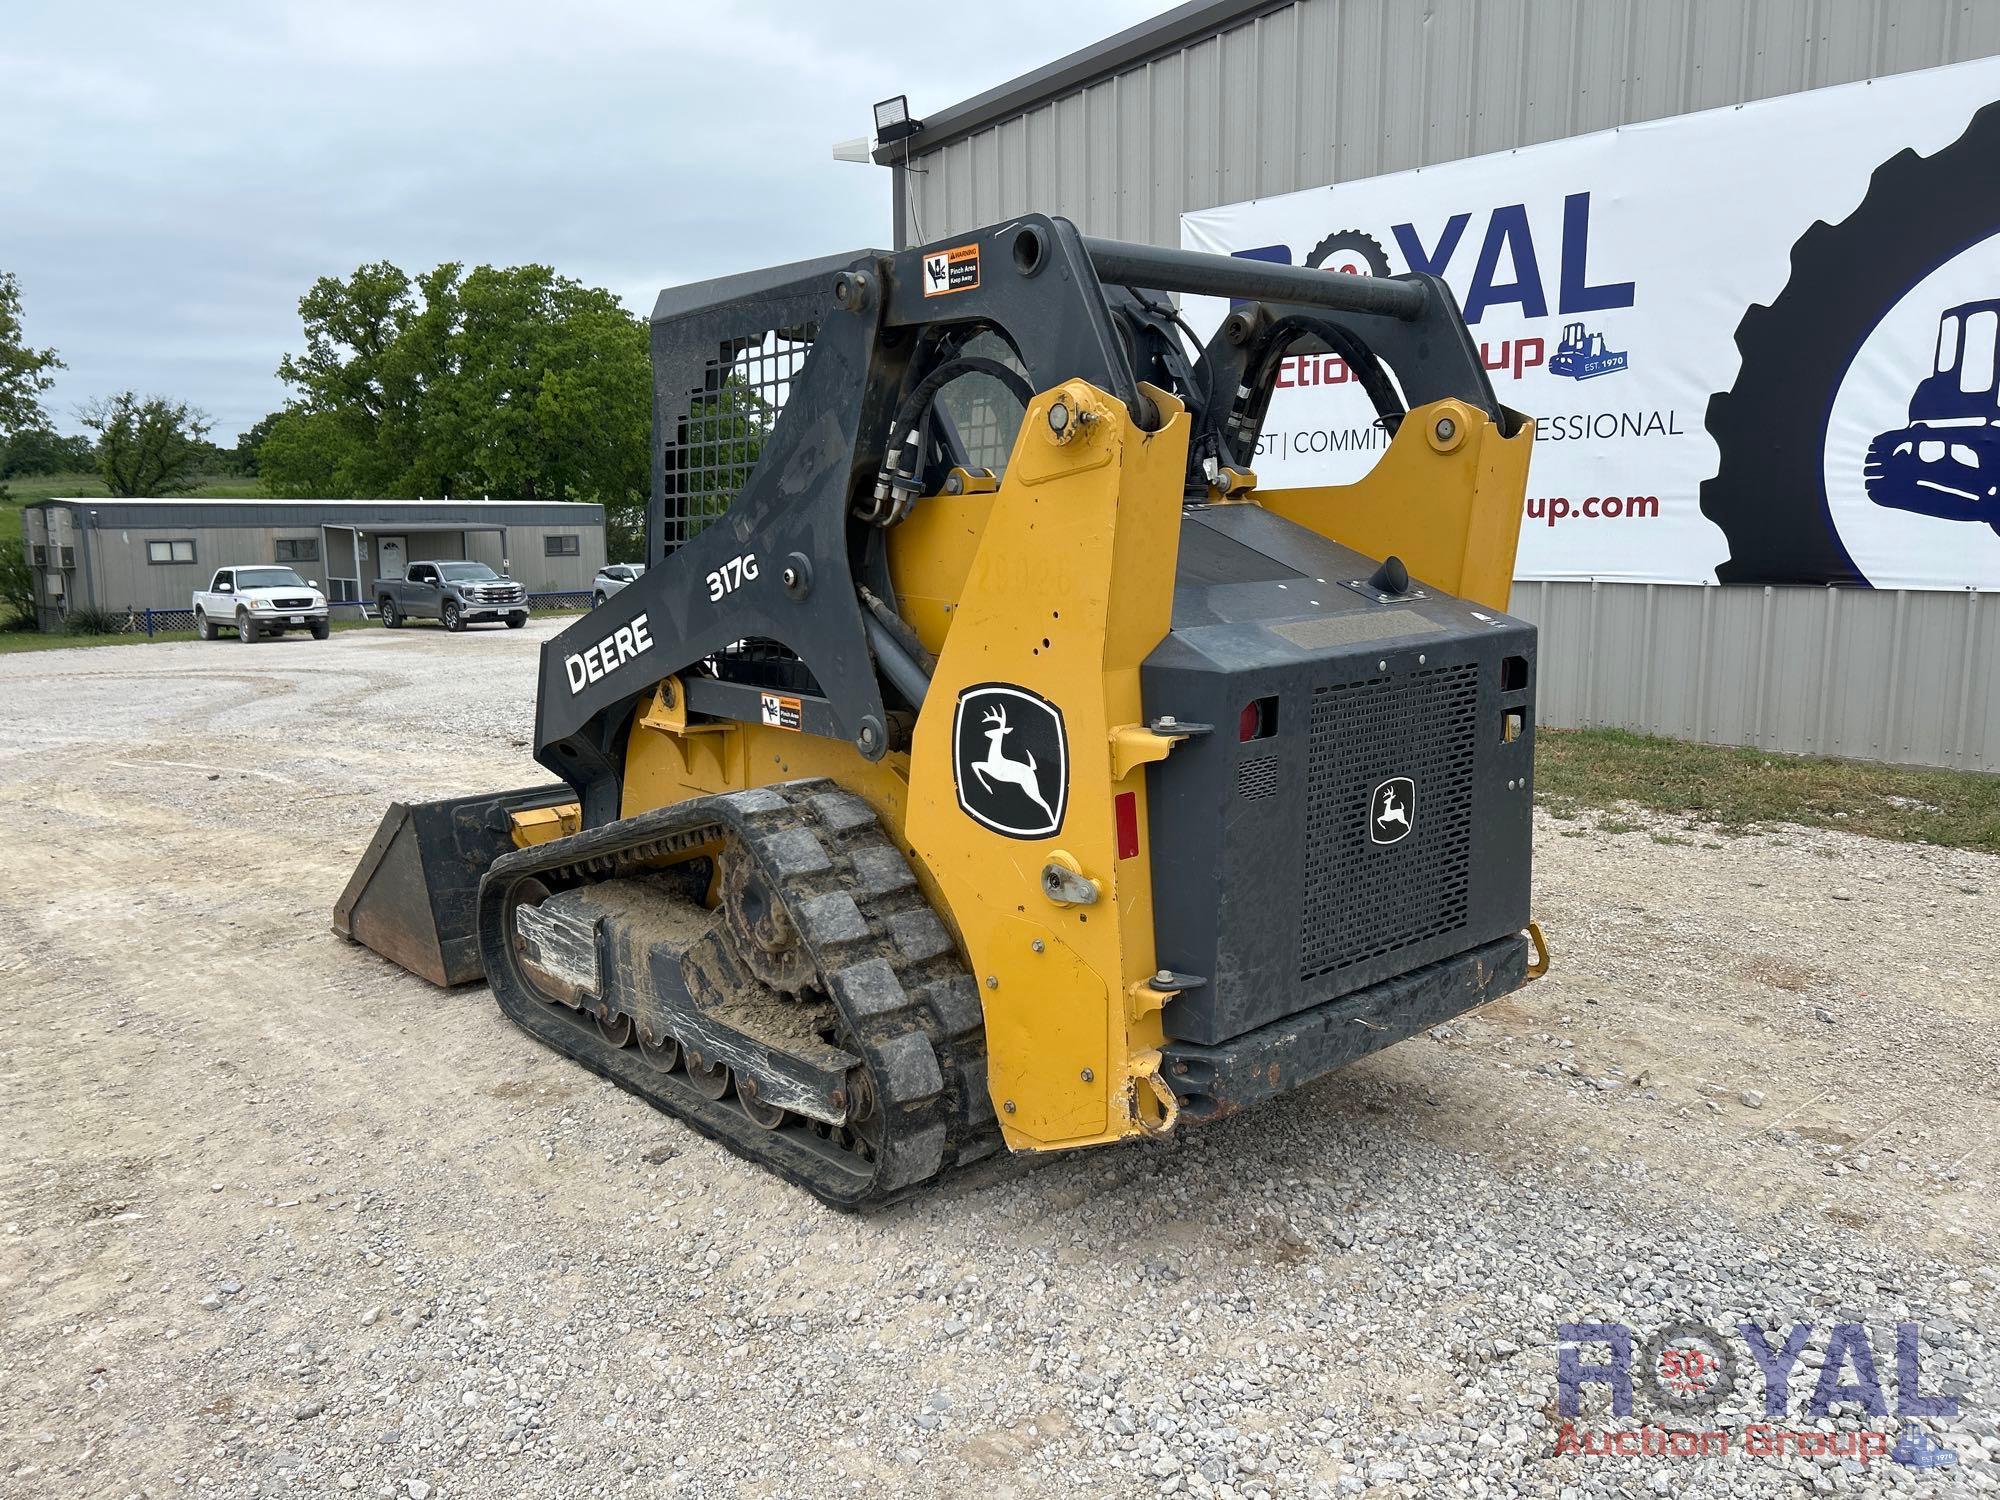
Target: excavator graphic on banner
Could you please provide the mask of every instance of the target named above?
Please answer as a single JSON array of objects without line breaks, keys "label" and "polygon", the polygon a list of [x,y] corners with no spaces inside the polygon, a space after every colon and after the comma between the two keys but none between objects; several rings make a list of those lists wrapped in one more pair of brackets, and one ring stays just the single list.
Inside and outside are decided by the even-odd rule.
[{"label": "excavator graphic on banner", "polygon": [[1616,372],[1628,368],[1628,353],[1620,351],[1608,351],[1602,333],[1587,332],[1582,322],[1576,321],[1565,324],[1563,336],[1547,367],[1552,373],[1580,380]]},{"label": "excavator graphic on banner", "polygon": [[1984,522],[2000,534],[2000,363],[1995,357],[2000,342],[2000,299],[1988,299],[1950,308],[1941,315],[1934,370],[1917,386],[1910,403],[1908,425],[1878,435],[1871,444],[1862,469],[1866,493],[1874,504],[1944,519]]}]

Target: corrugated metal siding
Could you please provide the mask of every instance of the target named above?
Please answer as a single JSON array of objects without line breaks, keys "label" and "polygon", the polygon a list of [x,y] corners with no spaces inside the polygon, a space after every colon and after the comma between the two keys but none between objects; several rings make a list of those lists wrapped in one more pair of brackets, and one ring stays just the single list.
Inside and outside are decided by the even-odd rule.
[{"label": "corrugated metal siding", "polygon": [[[921,242],[1032,210],[1070,217],[1090,233],[1178,246],[1181,212],[1478,155],[1625,124],[2000,53],[2000,4],[1944,0],[1295,0],[913,156],[898,244]],[[2000,645],[2000,595],[1526,583],[1515,590],[1515,612],[1542,626],[1541,722],[1557,726],[1610,725],[1709,742],[2000,771],[2000,695],[1989,668]]]},{"label": "corrugated metal siding", "polygon": [[1511,612],[1541,628],[1537,713],[1551,727],[1614,727],[1696,741],[1972,770],[2000,771],[2000,693],[1989,665],[2000,655],[2000,595],[1990,593],[1535,582],[1515,585]]},{"label": "corrugated metal siding", "polygon": [[900,244],[920,242],[1031,210],[1069,216],[1089,233],[1176,245],[1183,211],[1428,165],[1629,123],[2000,53],[2000,6],[1985,0],[1363,0],[1299,0],[912,157]]}]

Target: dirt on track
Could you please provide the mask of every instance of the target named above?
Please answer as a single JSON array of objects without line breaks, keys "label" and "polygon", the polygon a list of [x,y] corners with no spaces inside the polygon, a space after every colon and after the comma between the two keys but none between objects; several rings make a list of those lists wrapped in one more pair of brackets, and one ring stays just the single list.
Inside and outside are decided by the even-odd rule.
[{"label": "dirt on track", "polygon": [[1646,1493],[1659,1462],[1555,1455],[1555,1325],[1615,1316],[1646,1331],[1678,1318],[1802,1321],[1922,1319],[1941,1346],[1924,1375],[1964,1392],[1953,1471],[1730,1456],[1681,1493],[1971,1492],[1991,1483],[1999,1217],[1993,1183],[2000,1054],[2000,958],[1986,939],[2000,859],[1793,829],[1736,839],[1657,821],[1538,820],[1537,904],[1556,950],[1550,979],[1246,1116],[1157,1145],[986,1164],[876,1218],[835,1215],[535,1044],[503,1020],[481,986],[446,994],[333,936],[328,914],[386,804],[545,781],[529,756],[538,622],[524,632],[342,632],[331,640],[167,645],[0,656],[0,1130],[0,1491],[14,1495],[484,1494],[1229,1493]]}]

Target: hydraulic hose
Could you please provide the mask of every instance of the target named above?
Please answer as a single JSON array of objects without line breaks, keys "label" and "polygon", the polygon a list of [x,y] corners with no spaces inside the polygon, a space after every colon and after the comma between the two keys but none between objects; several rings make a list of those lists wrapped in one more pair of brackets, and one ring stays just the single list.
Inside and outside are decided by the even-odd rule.
[{"label": "hydraulic hose", "polygon": [[1025,406],[1033,400],[1034,390],[1020,374],[997,360],[981,356],[959,356],[942,363],[914,387],[899,406],[892,422],[890,440],[874,493],[874,506],[865,519],[882,526],[900,519],[915,494],[916,474],[904,471],[904,450],[920,455],[922,447],[922,423],[939,390],[961,376],[980,372],[998,381]]},{"label": "hydraulic hose", "polygon": [[1381,418],[1390,423],[1399,420],[1406,410],[1380,362],[1366,343],[1348,330],[1326,320],[1295,313],[1277,320],[1263,336],[1257,362],[1258,387],[1276,362],[1303,333],[1317,337],[1350,367]]}]

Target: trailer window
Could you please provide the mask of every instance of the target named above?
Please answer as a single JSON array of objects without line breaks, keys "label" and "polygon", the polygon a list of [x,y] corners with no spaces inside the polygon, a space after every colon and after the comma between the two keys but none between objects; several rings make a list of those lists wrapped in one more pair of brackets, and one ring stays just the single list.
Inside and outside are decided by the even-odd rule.
[{"label": "trailer window", "polygon": [[196,561],[194,544],[192,540],[159,539],[147,541],[147,556],[149,565],[190,564]]},{"label": "trailer window", "polygon": [[1982,310],[1965,318],[1963,349],[1959,365],[1958,385],[1962,393],[1984,393],[1994,389],[1996,340],[2000,335],[2000,312]]},{"label": "trailer window", "polygon": [[580,555],[580,537],[576,534],[558,534],[545,537],[545,557],[574,557]]},{"label": "trailer window", "polygon": [[318,538],[278,538],[275,543],[274,561],[281,563],[319,562],[320,558]]}]

